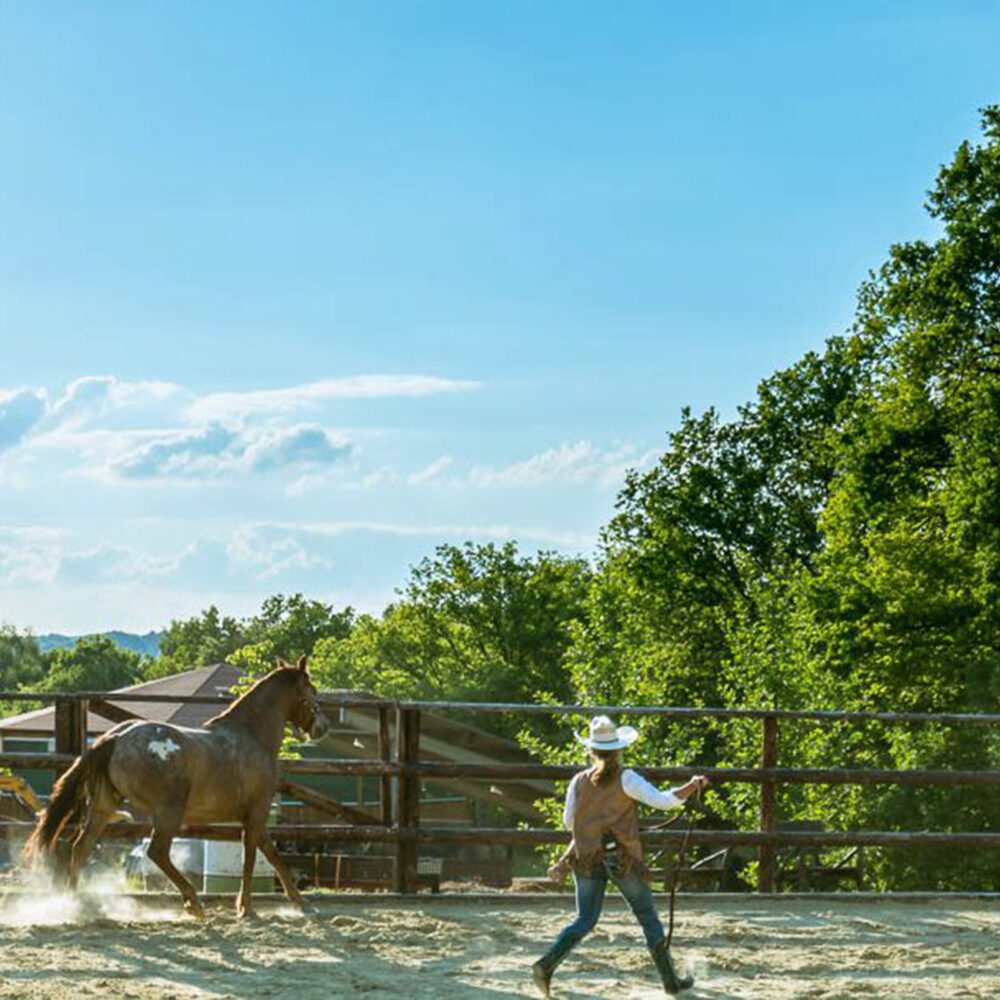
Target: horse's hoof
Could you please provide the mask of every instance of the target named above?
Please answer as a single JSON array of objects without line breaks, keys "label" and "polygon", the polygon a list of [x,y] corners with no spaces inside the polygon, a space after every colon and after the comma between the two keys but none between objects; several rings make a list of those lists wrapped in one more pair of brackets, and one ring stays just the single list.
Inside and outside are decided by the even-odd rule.
[{"label": "horse's hoof", "polygon": [[198,920],[205,920],[205,912],[200,903],[194,902],[184,902],[184,909],[193,917]]}]

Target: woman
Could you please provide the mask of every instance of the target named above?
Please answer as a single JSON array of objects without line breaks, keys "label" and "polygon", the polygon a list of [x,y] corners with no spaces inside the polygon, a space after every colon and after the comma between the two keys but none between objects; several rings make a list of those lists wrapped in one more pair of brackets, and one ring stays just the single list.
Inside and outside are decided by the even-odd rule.
[{"label": "woman", "polygon": [[592,767],[575,775],[568,788],[563,816],[565,825],[572,830],[573,838],[563,857],[549,871],[550,876],[559,880],[571,867],[576,885],[577,918],[564,928],[546,954],[531,967],[534,983],[545,997],[550,995],[550,980],[557,966],[596,924],[601,912],[608,879],[612,880],[627,901],[641,926],[666,992],[672,996],[693,986],[693,978],[676,975],[646,875],[640,840],[637,802],[661,809],[680,808],[687,797],[709,785],[705,776],[696,776],[679,788],[663,793],[631,769],[623,769],[620,751],[638,738],[638,732],[630,726],[617,727],[606,715],[591,720],[589,736],[576,736],[590,751]]}]

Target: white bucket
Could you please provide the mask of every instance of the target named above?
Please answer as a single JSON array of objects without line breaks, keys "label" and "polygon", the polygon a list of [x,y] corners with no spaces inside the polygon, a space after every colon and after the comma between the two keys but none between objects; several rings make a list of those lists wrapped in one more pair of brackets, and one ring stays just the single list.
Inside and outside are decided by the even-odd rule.
[{"label": "white bucket", "polygon": [[[174,838],[170,848],[170,859],[174,866],[186,876],[201,877],[204,867],[204,848],[206,843],[203,839],[187,838]],[[129,874],[139,876],[162,875],[161,869],[147,856],[150,838],[146,837],[130,851],[126,865]]]},{"label": "white bucket", "polygon": [[[223,841],[205,841],[203,888],[205,892],[218,892],[227,893],[239,891],[242,879],[243,851],[241,842]],[[274,887],[274,868],[264,857],[258,848],[255,858],[255,862],[251,884],[251,891],[258,892],[272,891]]]},{"label": "white bucket", "polygon": [[[225,841],[210,841],[204,841],[203,869],[204,875],[231,876],[241,876],[243,868],[243,850],[241,842]],[[275,872],[273,867],[258,848],[256,852],[254,876],[273,876]]]},{"label": "white bucket", "polygon": [[[171,845],[170,856],[172,862],[199,890],[211,892],[237,892],[242,876],[242,859],[243,851],[241,842],[207,840],[192,838],[175,838]],[[144,838],[129,854],[126,864],[127,874],[131,877],[141,877],[144,890],[150,888],[149,880],[152,876],[157,886],[166,878],[159,868],[148,857],[149,838]],[[274,886],[274,868],[257,849],[252,884],[253,891],[271,891]]]}]

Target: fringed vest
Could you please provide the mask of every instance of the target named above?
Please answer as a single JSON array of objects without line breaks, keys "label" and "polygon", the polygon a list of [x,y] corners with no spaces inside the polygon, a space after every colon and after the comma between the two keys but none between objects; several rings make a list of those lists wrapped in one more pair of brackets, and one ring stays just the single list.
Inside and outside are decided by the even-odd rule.
[{"label": "fringed vest", "polygon": [[609,780],[595,786],[591,779],[592,770],[588,770],[576,781],[575,806],[572,822],[574,871],[584,876],[591,876],[604,860],[608,844],[616,846],[620,859],[618,870],[623,875],[637,870],[645,875],[640,839],[637,803],[623,791],[620,772]]}]

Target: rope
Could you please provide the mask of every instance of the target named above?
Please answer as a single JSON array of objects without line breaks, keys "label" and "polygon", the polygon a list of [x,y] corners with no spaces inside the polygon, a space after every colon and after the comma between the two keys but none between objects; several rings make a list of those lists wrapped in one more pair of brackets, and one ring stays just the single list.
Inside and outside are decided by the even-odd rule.
[{"label": "rope", "polygon": [[[666,820],[655,824],[642,827],[641,832],[646,833],[656,832],[667,829],[677,824],[684,817],[685,811],[680,812]],[[651,869],[667,851],[668,847],[663,847],[658,850],[653,852],[648,855],[647,866]]]}]

